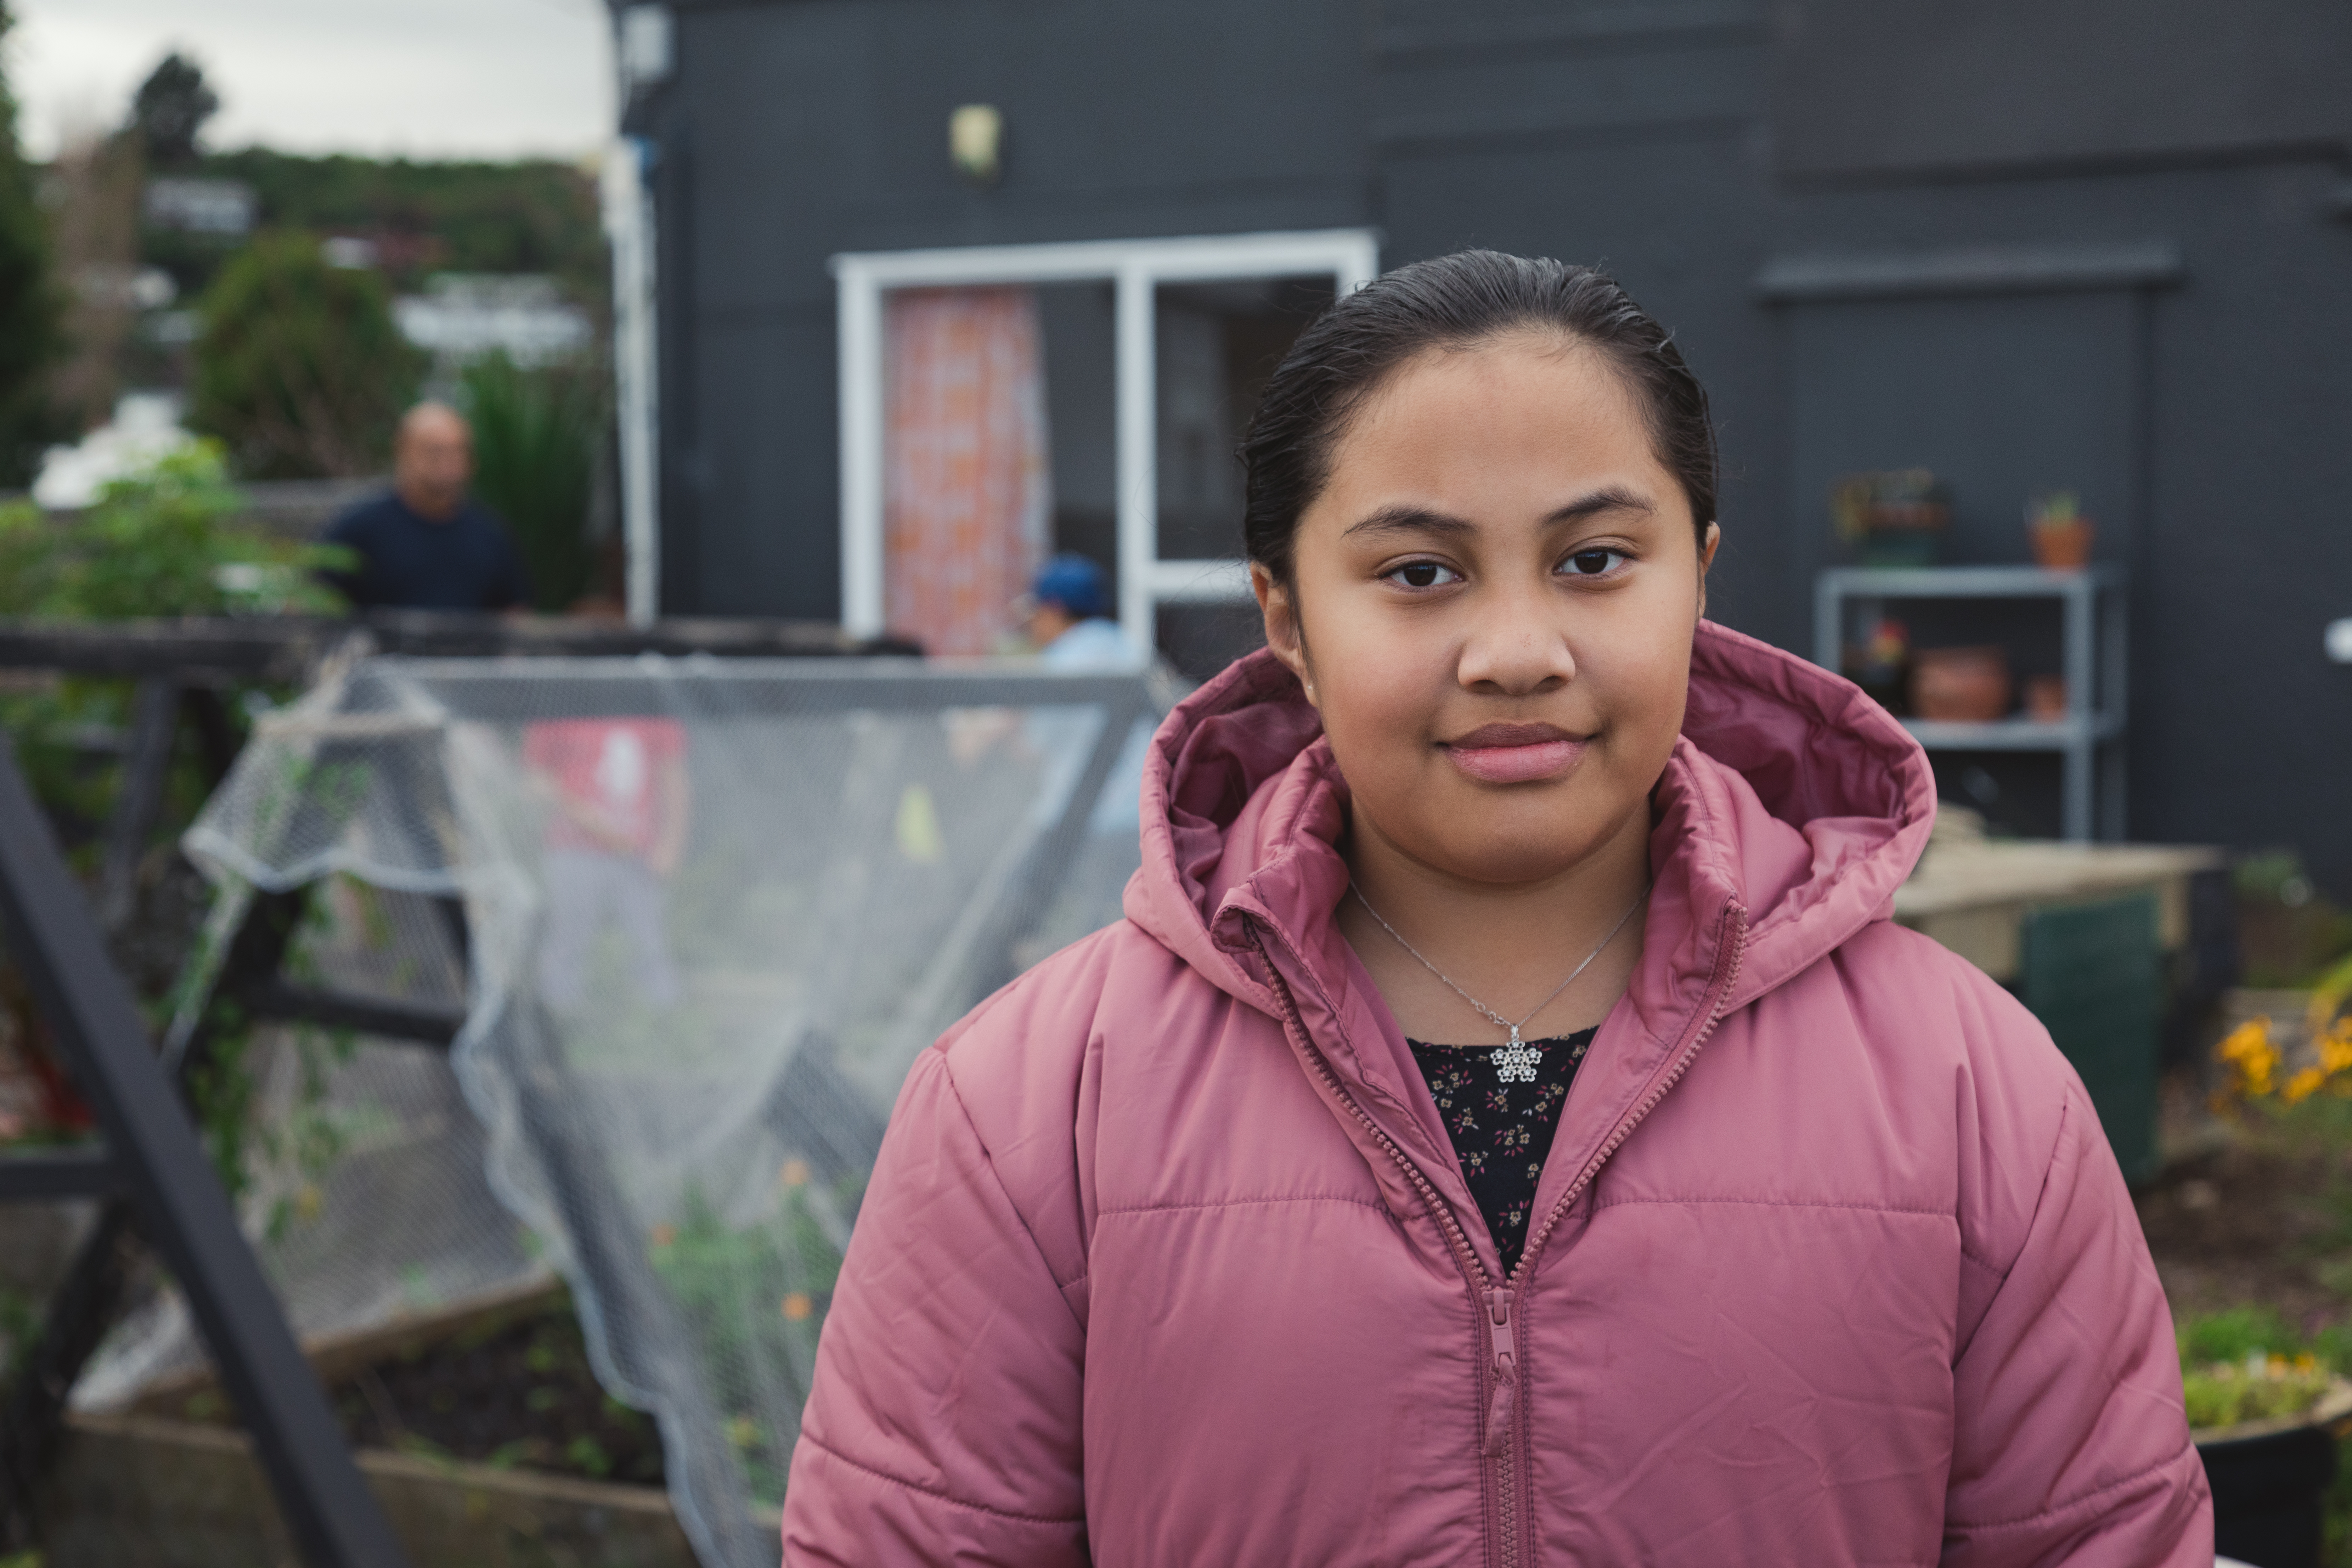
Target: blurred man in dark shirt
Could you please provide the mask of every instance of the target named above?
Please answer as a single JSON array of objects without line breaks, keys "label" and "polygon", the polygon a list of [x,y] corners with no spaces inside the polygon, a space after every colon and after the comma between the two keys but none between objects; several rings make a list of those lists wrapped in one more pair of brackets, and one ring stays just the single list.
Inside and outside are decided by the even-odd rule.
[{"label": "blurred man in dark shirt", "polygon": [[321,542],[348,547],[359,556],[357,570],[327,574],[356,608],[410,608],[451,611],[500,611],[527,605],[528,585],[520,558],[499,519],[467,493],[473,472],[472,432],[463,416],[446,405],[426,401],[409,410],[401,422],[395,444],[394,484],[391,492],[357,505],[337,519],[323,534]]}]

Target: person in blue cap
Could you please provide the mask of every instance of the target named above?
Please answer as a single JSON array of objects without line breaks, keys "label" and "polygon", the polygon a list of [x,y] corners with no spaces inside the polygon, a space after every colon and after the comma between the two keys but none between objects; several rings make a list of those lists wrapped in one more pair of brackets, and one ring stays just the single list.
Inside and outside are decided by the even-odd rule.
[{"label": "person in blue cap", "polygon": [[1039,570],[1021,605],[1024,628],[1031,645],[1048,667],[1067,669],[1128,668],[1138,662],[1117,624],[1104,616],[1108,597],[1103,569],[1090,558],[1071,552],[1051,556]]},{"label": "person in blue cap", "polygon": [[[1049,558],[1035,574],[1030,592],[1016,603],[1025,634],[1044,666],[1067,673],[1102,673],[1138,670],[1144,665],[1114,622],[1103,615],[1108,603],[1104,571],[1090,557],[1066,552]],[[1035,820],[1041,826],[1058,820],[1091,749],[1096,722],[1083,709],[1033,710],[1023,729],[1028,746],[1049,761],[1039,784]],[[1136,831],[1142,769],[1154,721],[1139,718],[1089,818],[1089,832],[1123,847]]]}]

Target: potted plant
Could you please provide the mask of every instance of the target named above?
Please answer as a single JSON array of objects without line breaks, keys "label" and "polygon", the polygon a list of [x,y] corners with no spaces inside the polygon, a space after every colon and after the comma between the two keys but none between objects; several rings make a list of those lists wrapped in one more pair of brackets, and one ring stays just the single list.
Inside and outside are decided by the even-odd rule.
[{"label": "potted plant", "polygon": [[1864,643],[1846,647],[1844,673],[1882,706],[1898,716],[1907,713],[1911,665],[1910,634],[1903,622],[1883,615],[1874,622]]},{"label": "potted plant", "polygon": [[2263,1568],[2319,1568],[2326,1499],[2336,1469],[2336,1442],[2352,1426],[2352,1385],[2335,1371],[2343,1346],[2307,1342],[2273,1311],[2250,1306],[2190,1321],[2180,1327],[2179,1343],[2189,1418],[2214,1499],[2217,1552]]},{"label": "potted plant", "polygon": [[[2319,1564],[2326,1499],[2337,1469],[2336,1442],[2352,1431],[2352,1384],[2338,1374],[2352,1363],[2352,1331],[2333,1328],[2306,1342],[2273,1310],[2242,1308],[2183,1323],[2179,1337],[2189,1419],[2215,1498],[2217,1550],[2225,1557],[2268,1568]],[[2352,1099],[2352,1016],[2337,1016],[2352,965],[2346,965],[2313,994],[2305,1016],[2282,1025],[2266,1016],[2249,1019],[2229,1032],[2213,1052],[2227,1076],[2213,1096],[2214,1108],[2227,1118],[2286,1117],[2315,1099]]]},{"label": "potted plant", "polygon": [[2078,497],[2069,489],[2029,500],[2026,509],[2032,551],[2035,561],[2045,569],[2056,571],[2078,571],[2089,562],[2095,529],[2093,521],[2080,513]]},{"label": "potted plant", "polygon": [[1862,563],[1871,566],[1916,567],[1932,564],[1951,513],[1950,488],[1924,468],[1860,473],[1844,478],[1832,487],[1831,503],[1833,524],[1840,539],[1857,548]]}]

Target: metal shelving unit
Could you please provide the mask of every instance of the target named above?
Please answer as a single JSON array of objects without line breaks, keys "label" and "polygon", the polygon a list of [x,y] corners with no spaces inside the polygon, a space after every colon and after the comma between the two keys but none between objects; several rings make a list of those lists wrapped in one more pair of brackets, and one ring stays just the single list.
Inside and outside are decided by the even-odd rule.
[{"label": "metal shelving unit", "polygon": [[2122,739],[2127,705],[2124,575],[2115,565],[2093,565],[2078,571],[2056,572],[2031,566],[1972,566],[1912,569],[1835,568],[1821,572],[1816,584],[1814,662],[1839,671],[1849,619],[1874,619],[1886,601],[1908,599],[2055,599],[2062,613],[2063,665],[2071,710],[2062,721],[2040,721],[2021,718],[1982,722],[1906,721],[1906,727],[1927,749],[2054,752],[2062,761],[2063,833],[2070,841],[2121,837],[2125,806]]}]

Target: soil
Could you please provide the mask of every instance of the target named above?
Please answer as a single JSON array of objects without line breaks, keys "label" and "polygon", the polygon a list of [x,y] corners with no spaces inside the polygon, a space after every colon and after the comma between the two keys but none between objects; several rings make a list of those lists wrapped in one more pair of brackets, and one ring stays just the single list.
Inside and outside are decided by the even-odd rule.
[{"label": "soil", "polygon": [[2135,1195],[2139,1217],[2176,1321],[2248,1304],[2272,1307],[2307,1335],[2352,1318],[2352,1100],[2314,1100],[2285,1114],[2245,1113],[2203,1153],[2173,1161],[2156,1182]]},{"label": "soil", "polygon": [[521,1466],[604,1480],[660,1487],[665,1476],[661,1445],[654,1419],[611,1398],[597,1383],[569,1299],[532,1317],[369,1368],[331,1391],[331,1400],[353,1445],[428,1452],[497,1466]]},{"label": "soil", "polygon": [[[562,1297],[547,1307],[376,1364],[334,1384],[329,1396],[354,1447],[381,1447],[506,1468],[519,1467],[611,1482],[660,1487],[665,1481],[663,1454],[654,1419],[609,1397],[594,1378],[570,1300]],[[196,1394],[184,1414],[194,1419],[223,1423],[234,1420],[220,1394]]]}]

